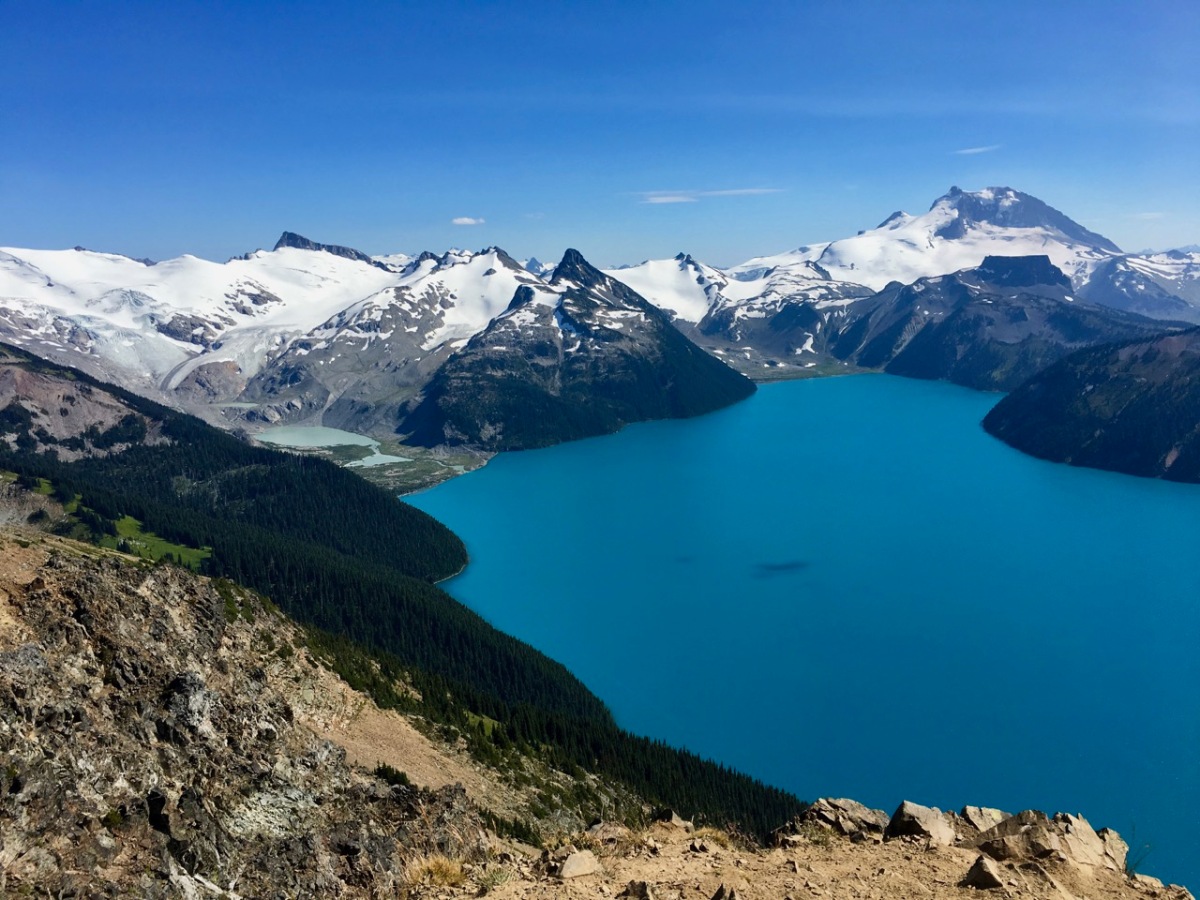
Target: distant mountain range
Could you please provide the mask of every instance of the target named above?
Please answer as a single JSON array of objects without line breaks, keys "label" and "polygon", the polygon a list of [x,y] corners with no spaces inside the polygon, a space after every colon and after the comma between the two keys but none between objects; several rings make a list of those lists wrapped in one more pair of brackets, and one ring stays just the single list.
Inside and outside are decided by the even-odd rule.
[{"label": "distant mountain range", "polygon": [[[614,428],[639,418],[694,414],[746,395],[751,388],[729,368],[756,380],[872,368],[1006,390],[1073,349],[1104,341],[1138,338],[1200,320],[1200,251],[1129,254],[1036,198],[1000,186],[971,193],[953,188],[921,216],[898,212],[858,235],[718,269],[686,255],[599,272],[572,250],[556,268],[534,259],[519,262],[500,249],[377,256],[285,232],[271,251],[256,251],[221,264],[186,256],[158,263],[84,250],[0,249],[0,338],[228,426],[310,423],[428,443],[460,443],[485,449],[537,445]],[[529,429],[516,423],[536,408],[558,426]]]}]

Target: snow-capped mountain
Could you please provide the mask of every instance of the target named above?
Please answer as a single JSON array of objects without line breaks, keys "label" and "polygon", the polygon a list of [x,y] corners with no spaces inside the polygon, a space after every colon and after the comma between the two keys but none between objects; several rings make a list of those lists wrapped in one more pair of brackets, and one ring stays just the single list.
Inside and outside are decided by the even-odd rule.
[{"label": "snow-capped mountain", "polygon": [[1194,306],[1200,306],[1200,248],[1171,250],[1163,253],[1140,255],[1132,255],[1126,258],[1131,266],[1168,292],[1185,300]]},{"label": "snow-capped mountain", "polygon": [[354,303],[293,340],[248,382],[240,398],[258,405],[249,418],[273,421],[321,416],[324,424],[370,430],[394,428],[396,411],[452,353],[506,309],[520,286],[544,284],[500,249],[492,247],[476,253],[454,249],[440,256],[426,253],[410,263],[395,284]]},{"label": "snow-capped mountain", "polygon": [[532,274],[544,279],[548,279],[552,276],[555,267],[554,264],[543,263],[535,257],[530,257],[526,260],[520,261],[520,265]]},{"label": "snow-capped mountain", "polygon": [[724,299],[722,292],[730,281],[725,275],[713,267],[698,262],[689,255],[681,253],[671,259],[647,260],[635,265],[603,270],[609,276],[623,283],[670,315],[675,320],[693,324],[700,322],[712,308]]},{"label": "snow-capped mountain", "polygon": [[[570,277],[532,257],[519,263],[501,249],[375,256],[285,232],[271,251],[256,251],[220,264],[187,255],[158,263],[80,249],[59,251],[0,249],[0,339],[151,396],[228,423],[311,422],[388,435],[450,362],[449,374],[467,358],[496,361],[499,347],[522,347],[509,362],[536,384],[544,361],[530,363],[529,342],[514,340],[525,326],[573,359],[589,358],[561,336],[559,313],[582,300],[565,289]],[[661,317],[683,336],[752,377],[782,377],[823,372],[825,366],[868,365],[872,355],[846,351],[845,335],[881,322],[876,293],[898,296],[899,286],[931,283],[980,266],[986,257],[1043,256],[1069,276],[1071,297],[1046,302],[1099,304],[1164,320],[1200,322],[1200,253],[1189,249],[1125,255],[1111,242],[1026,193],[998,187],[970,193],[953,188],[920,217],[896,212],[876,228],[855,236],[719,269],[685,254],[589,275],[588,290],[644,298],[657,309],[650,319],[619,303],[607,312],[592,302],[594,333],[623,334],[616,321],[655,332]]]},{"label": "snow-capped mountain", "polygon": [[670,315],[678,328],[706,349],[749,372],[789,366],[813,367],[822,354],[821,339],[823,320],[838,313],[830,311],[874,292],[862,285],[837,281],[812,261],[764,269],[753,277],[734,278],[681,252],[671,260],[649,260],[634,266],[606,270],[606,274],[627,285]]},{"label": "snow-capped mountain", "polygon": [[1137,254],[1115,257],[1098,265],[1079,293],[1092,302],[1105,304],[1159,318],[1173,318],[1200,324],[1200,251],[1171,250],[1163,253]]},{"label": "snow-capped mountain", "polygon": [[964,192],[953,186],[948,193],[935,201],[928,212],[918,216],[896,211],[877,227],[845,239],[809,246],[775,256],[759,257],[727,270],[733,277],[753,279],[772,269],[814,262],[835,280],[854,282],[879,291],[892,281],[908,284],[920,278],[946,274],[979,265],[986,256],[1020,256],[1045,254],[1077,284],[1085,282],[1092,269],[1101,261],[1122,253],[1110,240],[1089,231],[1035,197],[1004,187],[987,188],[977,192]]},{"label": "snow-capped mountain", "polygon": [[247,377],[256,371],[294,335],[303,334],[348,305],[395,282],[397,273],[328,253],[286,247],[272,252],[259,251],[221,265],[189,255],[151,265],[118,255],[79,250],[55,251],[0,249],[0,338],[138,389],[157,393],[175,388],[197,364],[207,360],[233,362]]},{"label": "snow-capped mountain", "polygon": [[273,251],[256,251],[222,264],[187,256],[151,265],[118,255],[81,250],[55,251],[0,249],[0,338],[159,398],[169,398],[188,406],[241,400],[245,390],[260,419],[299,418],[319,412],[386,359],[394,387],[424,378],[419,364],[431,354],[446,356],[505,308],[519,285],[540,281],[500,250],[450,251],[440,256],[426,253],[398,268],[399,256],[374,259],[352,248],[320,244],[286,232]]},{"label": "snow-capped mountain", "polygon": [[698,415],[742,399],[754,391],[753,383],[692,343],[672,325],[668,315],[622,283],[591,266],[577,251],[568,249],[550,281],[520,286],[507,309],[442,365],[398,427],[410,442],[423,445],[460,444],[492,450],[531,448],[614,431],[626,423],[648,419]]},{"label": "snow-capped mountain", "polygon": [[[753,279],[730,279],[722,291],[722,295],[696,327],[698,331],[723,358],[736,358],[770,368],[788,367],[814,368],[823,357],[830,323],[844,320],[850,306],[874,292],[863,285],[837,280],[816,263],[808,261],[772,268]],[[711,342],[725,342],[723,347]]]}]

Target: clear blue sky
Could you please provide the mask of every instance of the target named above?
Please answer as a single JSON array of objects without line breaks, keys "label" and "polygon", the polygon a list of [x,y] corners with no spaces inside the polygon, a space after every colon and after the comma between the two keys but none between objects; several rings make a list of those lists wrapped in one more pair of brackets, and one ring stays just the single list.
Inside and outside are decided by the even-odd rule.
[{"label": "clear blue sky", "polygon": [[186,251],[216,260],[272,243],[284,228],[376,253],[499,244],[515,255],[554,259],[570,245],[601,265],[687,252],[718,265],[874,227],[896,208],[921,213],[950,186],[1007,185],[1033,194],[1128,249],[1200,243],[1200,4],[1189,2],[788,2],[370,3],[31,3],[0,1],[0,246],[89,247],[163,259]]}]

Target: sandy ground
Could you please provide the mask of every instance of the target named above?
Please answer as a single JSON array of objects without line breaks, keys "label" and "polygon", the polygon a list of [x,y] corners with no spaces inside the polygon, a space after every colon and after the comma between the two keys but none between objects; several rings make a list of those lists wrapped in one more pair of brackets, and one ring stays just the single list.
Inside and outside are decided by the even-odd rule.
[{"label": "sandy ground", "polygon": [[[958,885],[979,854],[962,848],[927,848],[919,842],[856,843],[832,836],[791,848],[756,851],[721,846],[712,837],[694,836],[670,826],[657,825],[646,833],[632,838],[632,846],[622,842],[606,846],[583,836],[579,846],[590,843],[601,866],[598,873],[565,880],[519,860],[509,863],[511,878],[486,894],[498,898],[599,898],[620,896],[634,882],[645,882],[657,900],[709,900],[723,886],[743,900],[830,898],[837,900],[924,900],[928,898],[1036,898],[1106,900],[1125,898],[1190,898],[1184,891],[1130,880],[1115,872],[1060,863],[999,864],[1006,886],[986,891]],[[429,897],[440,892],[430,886]]]}]

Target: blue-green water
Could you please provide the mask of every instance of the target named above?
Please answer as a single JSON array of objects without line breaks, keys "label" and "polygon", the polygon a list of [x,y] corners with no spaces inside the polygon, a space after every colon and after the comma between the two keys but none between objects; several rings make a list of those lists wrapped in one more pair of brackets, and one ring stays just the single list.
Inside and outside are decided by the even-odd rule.
[{"label": "blue-green water", "polygon": [[618,435],[497,457],[483,469],[409,499],[463,536],[473,561],[447,590],[498,626],[562,661],[610,705],[622,726],[690,748],[809,798],[846,795],[889,810],[903,799],[954,809],[964,804],[1076,811],[1150,849],[1141,871],[1200,886],[1200,609],[1200,489],[1044,463],[1018,453],[985,435],[978,423],[997,397],[947,385],[880,375],[771,384],[743,404],[700,419],[634,425]]}]

